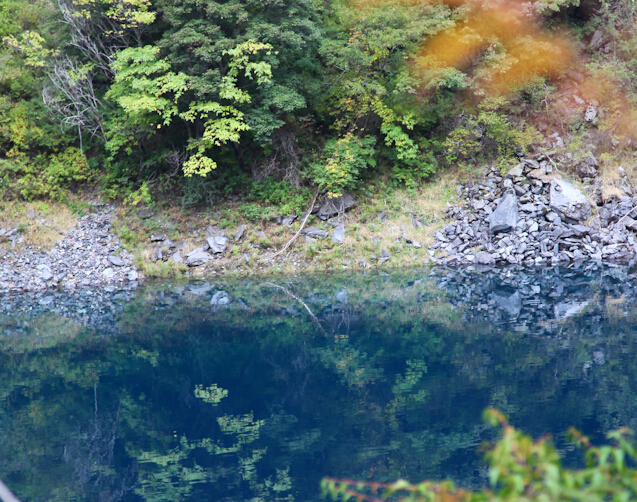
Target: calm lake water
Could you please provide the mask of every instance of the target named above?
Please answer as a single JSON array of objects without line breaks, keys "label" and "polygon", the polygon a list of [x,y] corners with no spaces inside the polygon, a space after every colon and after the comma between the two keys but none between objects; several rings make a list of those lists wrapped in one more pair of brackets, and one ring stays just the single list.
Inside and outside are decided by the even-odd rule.
[{"label": "calm lake water", "polygon": [[566,442],[565,433],[571,424],[600,442],[606,432],[623,425],[637,428],[637,337],[636,276],[630,268],[541,270],[537,272],[410,269],[377,273],[211,282],[150,284],[135,292],[92,291],[0,299],[0,477],[25,501],[320,501],[319,482],[325,476],[387,481],[402,477],[414,481],[449,478],[474,489],[487,483],[480,445],[498,435],[481,421],[482,410],[491,405],[507,413],[513,424],[536,437],[549,432],[570,465],[580,462],[579,452]]}]

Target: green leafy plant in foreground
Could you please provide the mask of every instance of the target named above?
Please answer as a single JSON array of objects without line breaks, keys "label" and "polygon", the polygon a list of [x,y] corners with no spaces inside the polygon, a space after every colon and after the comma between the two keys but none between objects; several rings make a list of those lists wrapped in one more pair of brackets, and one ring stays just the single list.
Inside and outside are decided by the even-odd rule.
[{"label": "green leafy plant in foreground", "polygon": [[549,436],[534,440],[509,424],[505,416],[497,410],[487,408],[484,419],[492,425],[502,427],[502,436],[486,454],[486,460],[489,465],[489,486],[477,492],[455,487],[451,481],[437,483],[425,481],[419,484],[411,484],[403,479],[392,483],[366,482],[351,480],[326,478],[321,482],[324,495],[331,495],[333,499],[375,502],[388,499],[407,501],[449,502],[479,502],[490,501],[543,502],[562,501],[599,502],[603,501],[624,502],[637,499],[637,470],[629,466],[637,459],[637,454],[631,430],[620,429],[606,435],[614,444],[594,447],[587,438],[574,429],[569,430],[570,439],[585,450],[586,467],[582,469],[567,469],[562,466],[561,459]]}]

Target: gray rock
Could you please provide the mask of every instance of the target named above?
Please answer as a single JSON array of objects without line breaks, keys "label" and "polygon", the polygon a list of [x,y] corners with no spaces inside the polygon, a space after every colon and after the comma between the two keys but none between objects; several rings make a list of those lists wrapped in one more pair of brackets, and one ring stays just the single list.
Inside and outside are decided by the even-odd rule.
[{"label": "gray rock", "polygon": [[282,224],[286,226],[290,226],[297,218],[298,217],[294,214],[295,215],[290,215],[286,217],[282,220]]},{"label": "gray rock", "polygon": [[381,263],[381,264],[389,260],[390,256],[388,252],[384,249],[381,251],[381,255],[379,260]]},{"label": "gray rock", "polygon": [[591,217],[592,211],[590,203],[584,194],[573,186],[571,182],[567,180],[553,180],[550,189],[550,207],[559,214],[576,221],[582,221]]},{"label": "gray rock", "polygon": [[628,216],[624,218],[622,222],[626,228],[632,230],[633,232],[637,232],[637,221],[632,218]]},{"label": "gray rock", "polygon": [[596,158],[593,154],[593,153],[589,151],[583,162],[590,166],[597,168],[599,164]]},{"label": "gray rock", "polygon": [[334,198],[327,198],[318,211],[318,216],[326,219],[343,213],[355,205],[356,201],[354,197],[347,192],[343,192],[341,196]]},{"label": "gray rock", "polygon": [[211,251],[215,254],[223,253],[227,247],[228,239],[223,236],[213,236],[206,239]]},{"label": "gray rock", "polygon": [[241,225],[237,231],[235,233],[233,238],[235,242],[239,241],[243,236],[246,228],[246,225]]},{"label": "gray rock", "polygon": [[487,252],[478,252],[475,256],[475,261],[477,264],[484,265],[495,265],[495,259],[493,255]]},{"label": "gray rock", "polygon": [[602,47],[604,43],[603,38],[603,36],[600,30],[596,30],[593,35],[590,42],[590,48],[595,51]]},{"label": "gray rock", "polygon": [[577,167],[577,172],[581,179],[591,179],[597,177],[597,172],[596,168],[587,164],[583,163]]},{"label": "gray rock", "polygon": [[532,169],[539,169],[540,165],[538,162],[532,159],[524,158],[525,159],[521,159],[523,163]]},{"label": "gray rock", "polygon": [[135,270],[133,270],[128,273],[127,277],[129,281],[136,281],[139,277],[139,275],[137,271]]},{"label": "gray rock", "polygon": [[594,106],[590,105],[591,106],[588,106],[585,112],[584,118],[586,122],[590,122],[594,121],[597,116],[597,110]]},{"label": "gray rock", "polygon": [[573,225],[569,227],[574,233],[575,237],[580,237],[589,234],[591,229],[590,228],[583,225]]},{"label": "gray rock", "polygon": [[367,269],[367,263],[365,259],[361,259],[359,263],[360,267],[365,269],[366,267]]},{"label": "gray rock", "polygon": [[208,252],[201,249],[196,249],[187,255],[186,260],[186,264],[190,267],[195,267],[200,266],[205,264],[213,258]]},{"label": "gray rock", "polygon": [[102,272],[102,276],[107,279],[111,279],[114,278],[115,274],[115,271],[111,268],[110,267],[105,269]]},{"label": "gray rock", "polygon": [[518,213],[517,198],[513,193],[507,193],[501,200],[495,211],[488,218],[490,234],[496,234],[502,232],[510,232],[516,227],[519,217]]},{"label": "gray rock", "polygon": [[324,231],[316,227],[308,227],[303,229],[302,234],[306,236],[306,237],[315,238],[327,238],[329,235]]},{"label": "gray rock", "polygon": [[510,178],[515,178],[519,177],[523,175],[524,165],[524,163],[519,163],[518,165],[512,168],[507,172],[506,176]]},{"label": "gray rock", "polygon": [[146,209],[143,209],[138,211],[138,216],[142,219],[147,219],[153,216],[154,216],[154,212],[151,211]]},{"label": "gray rock", "polygon": [[174,262],[179,264],[183,264],[184,263],[183,258],[180,251],[175,251],[177,252],[173,253],[170,259]]},{"label": "gray rock", "polygon": [[281,215],[277,215],[273,217],[272,217],[270,221],[276,224],[281,224],[283,220],[283,216]]},{"label": "gray rock", "polygon": [[545,214],[545,219],[550,222],[552,222],[559,218],[559,217],[555,212],[551,211],[550,211]]},{"label": "gray rock", "polygon": [[150,242],[160,242],[165,240],[166,239],[166,235],[164,234],[152,234],[150,238]]},{"label": "gray rock", "polygon": [[524,187],[519,185],[515,185],[513,188],[517,196],[519,196],[519,197],[524,195],[528,192],[527,188]]},{"label": "gray rock", "polygon": [[108,256],[108,261],[113,265],[119,267],[125,266],[125,262],[120,257],[113,255]]},{"label": "gray rock", "polygon": [[49,266],[40,264],[36,268],[36,270],[35,275],[44,281],[50,281],[53,277],[52,271],[51,270]]},{"label": "gray rock", "polygon": [[65,271],[56,275],[53,279],[54,282],[59,282],[65,278],[68,274],[69,273]]},{"label": "gray rock", "polygon": [[339,244],[343,243],[345,232],[343,223],[341,223],[336,227],[335,227],[333,232],[332,239],[331,237],[332,242],[339,243]]}]

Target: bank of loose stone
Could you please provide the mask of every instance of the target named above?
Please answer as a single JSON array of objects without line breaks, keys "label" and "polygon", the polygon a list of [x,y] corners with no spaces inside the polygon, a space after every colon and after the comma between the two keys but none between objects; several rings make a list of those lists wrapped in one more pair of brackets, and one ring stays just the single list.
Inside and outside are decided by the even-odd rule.
[{"label": "bank of loose stone", "polygon": [[133,262],[133,256],[122,247],[118,237],[111,232],[112,208],[108,207],[100,211],[82,217],[74,228],[50,251],[42,252],[28,247],[19,251],[11,251],[2,256],[0,267],[0,295],[28,291],[32,292],[58,288],[70,290],[92,288],[134,289],[138,285],[139,273]]},{"label": "bank of loose stone", "polygon": [[484,182],[467,184],[459,187],[459,194],[464,201],[459,205],[450,206],[445,215],[452,221],[436,234],[436,239],[430,249],[435,261],[441,264],[510,264],[530,266],[562,264],[585,259],[600,262],[628,262],[637,256],[635,236],[637,222],[632,218],[637,212],[637,200],[625,195],[606,202],[594,212],[589,199],[568,180],[549,175],[550,169],[538,168],[540,164],[547,166],[547,162],[523,162],[502,177],[495,169],[489,171]]}]

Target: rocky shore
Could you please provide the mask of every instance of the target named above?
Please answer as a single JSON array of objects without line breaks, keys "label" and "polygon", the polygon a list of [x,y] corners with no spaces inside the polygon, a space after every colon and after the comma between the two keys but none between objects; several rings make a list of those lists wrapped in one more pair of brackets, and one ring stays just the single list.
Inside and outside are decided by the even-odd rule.
[{"label": "rocky shore", "polygon": [[[103,206],[98,211],[82,217],[73,229],[49,251],[43,252],[28,247],[17,251],[8,251],[2,257],[0,264],[0,296],[14,293],[46,291],[61,288],[67,290],[99,288],[109,291],[135,289],[141,276],[133,263],[133,256],[123,248],[117,236],[111,232],[111,222],[114,212],[113,207]],[[0,240],[19,240],[19,229],[0,229]]]},{"label": "rocky shore", "polygon": [[557,170],[549,157],[541,154],[533,158],[521,158],[519,164],[504,175],[493,169],[486,171],[484,182],[470,183],[458,187],[458,194],[465,202],[447,208],[446,217],[452,221],[435,234],[435,242],[430,247],[433,261],[441,265],[475,264],[480,265],[507,264],[529,266],[539,266],[565,264],[585,260],[600,262],[628,263],[637,256],[636,234],[637,222],[632,218],[637,212],[637,199],[625,193],[602,202],[599,187],[591,178],[583,192]]}]

